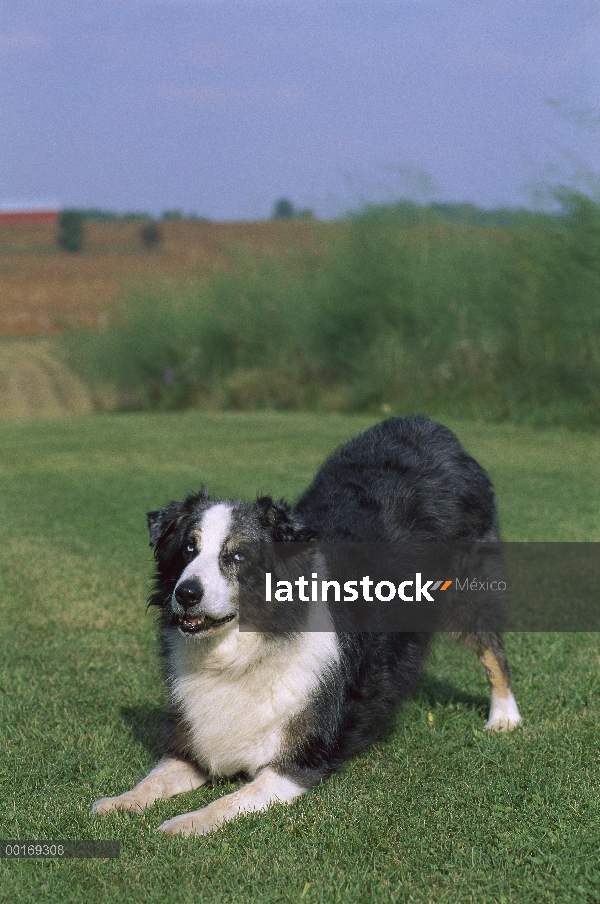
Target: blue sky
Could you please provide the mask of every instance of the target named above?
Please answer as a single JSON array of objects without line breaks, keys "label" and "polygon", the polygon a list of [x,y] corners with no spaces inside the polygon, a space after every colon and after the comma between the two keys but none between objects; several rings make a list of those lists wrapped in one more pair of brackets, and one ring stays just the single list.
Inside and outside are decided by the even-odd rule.
[{"label": "blue sky", "polygon": [[0,199],[56,199],[63,206],[89,206],[157,212],[173,207],[218,219],[250,219],[269,215],[276,198],[285,196],[325,217],[362,202],[400,197],[469,201],[487,206],[525,203],[524,187],[543,180],[569,180],[576,171],[600,172],[600,7],[595,0],[451,0],[161,0],[5,0],[0,6]]}]

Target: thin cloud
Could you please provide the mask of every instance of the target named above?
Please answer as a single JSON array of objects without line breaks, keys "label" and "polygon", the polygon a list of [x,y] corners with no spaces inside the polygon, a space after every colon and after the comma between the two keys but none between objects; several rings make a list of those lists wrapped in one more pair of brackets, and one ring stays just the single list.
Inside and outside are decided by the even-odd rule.
[{"label": "thin cloud", "polygon": [[223,64],[228,61],[227,56],[222,47],[215,42],[190,42],[181,49],[181,60],[186,63],[202,68],[212,68]]},{"label": "thin cloud", "polygon": [[0,55],[19,54],[28,54],[40,52],[44,50],[51,44],[47,36],[27,31],[22,31],[9,34],[0,34]]},{"label": "thin cloud", "polygon": [[527,50],[505,47],[482,41],[463,44],[440,54],[448,66],[455,66],[470,73],[493,74],[504,76],[517,76],[539,82],[553,81],[570,76],[577,76],[584,68],[586,63],[592,63],[593,57],[591,47],[579,46],[574,43],[553,53],[543,50]]},{"label": "thin cloud", "polygon": [[266,105],[295,106],[301,99],[300,92],[295,88],[283,86],[276,86],[272,87],[261,85],[232,87],[180,85],[169,83],[164,83],[158,87],[157,95],[160,100],[171,103],[204,106],[212,106],[227,107],[243,105]]}]

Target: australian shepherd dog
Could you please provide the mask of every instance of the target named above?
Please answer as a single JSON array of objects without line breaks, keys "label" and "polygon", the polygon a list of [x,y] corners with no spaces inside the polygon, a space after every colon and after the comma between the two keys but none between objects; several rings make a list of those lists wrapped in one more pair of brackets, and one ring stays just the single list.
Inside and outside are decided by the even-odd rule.
[{"label": "australian shepherd dog", "polygon": [[[240,631],[240,601],[244,588],[256,588],[257,574],[278,576],[278,547],[304,549],[301,569],[308,581],[328,544],[424,541],[498,541],[499,535],[492,485],[484,470],[462,448],[451,431],[423,416],[388,419],[341,446],[331,455],[295,506],[263,496],[253,503],[210,498],[205,490],[148,514],[148,526],[157,566],[151,604],[160,609],[161,646],[165,657],[169,705],[164,755],[150,773],[129,792],[96,801],[92,812],[103,815],[118,807],[138,813],[158,800],[194,790],[214,778],[244,776],[250,780],[239,789],[200,809],[168,820],[159,827],[166,833],[205,834],[243,813],[264,810],[276,802],[291,802],[391,731],[399,707],[417,688],[431,640],[431,632],[340,631],[332,620],[327,630],[307,630],[311,607],[305,603],[280,603],[279,630]],[[493,631],[458,631],[454,636],[475,651],[487,675],[492,699],[487,730],[508,730],[522,722],[511,688],[508,663],[500,635]]]}]

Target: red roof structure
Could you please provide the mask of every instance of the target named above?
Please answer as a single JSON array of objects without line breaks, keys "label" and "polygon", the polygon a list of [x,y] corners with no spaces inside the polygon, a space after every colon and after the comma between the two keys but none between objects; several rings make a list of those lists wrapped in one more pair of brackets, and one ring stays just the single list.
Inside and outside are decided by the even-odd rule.
[{"label": "red roof structure", "polygon": [[29,205],[24,203],[17,205],[8,204],[0,205],[0,225],[54,225],[58,224],[59,214],[58,206],[50,205],[33,204]]}]

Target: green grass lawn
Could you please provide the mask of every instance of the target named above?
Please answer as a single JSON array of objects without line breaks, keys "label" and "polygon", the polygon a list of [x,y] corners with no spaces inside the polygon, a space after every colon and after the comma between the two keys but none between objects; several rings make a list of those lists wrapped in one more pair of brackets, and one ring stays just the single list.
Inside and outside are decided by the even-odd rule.
[{"label": "green grass lawn", "polygon": [[[274,414],[186,414],[108,416],[56,422],[0,424],[0,740],[0,837],[6,839],[119,839],[122,852],[120,860],[0,861],[0,901],[52,902],[117,900],[165,902],[474,902],[600,901],[600,661],[598,635],[516,634],[506,636],[516,694],[526,726],[508,736],[488,736],[480,730],[486,718],[487,687],[474,656],[443,638],[438,641],[419,696],[400,713],[396,735],[293,804],[237,820],[207,837],[176,840],[155,831],[164,819],[202,806],[235,787],[224,782],[153,806],[141,817],[119,814],[93,821],[89,809],[96,798],[123,792],[143,777],[159,755],[161,691],[152,614],[144,611],[153,559],[147,545],[144,513],[205,483],[212,494],[250,498],[262,490],[295,499],[332,447],[372,423],[367,418]],[[505,538],[513,540],[600,541],[600,436],[456,422],[450,425],[494,478]]]}]

